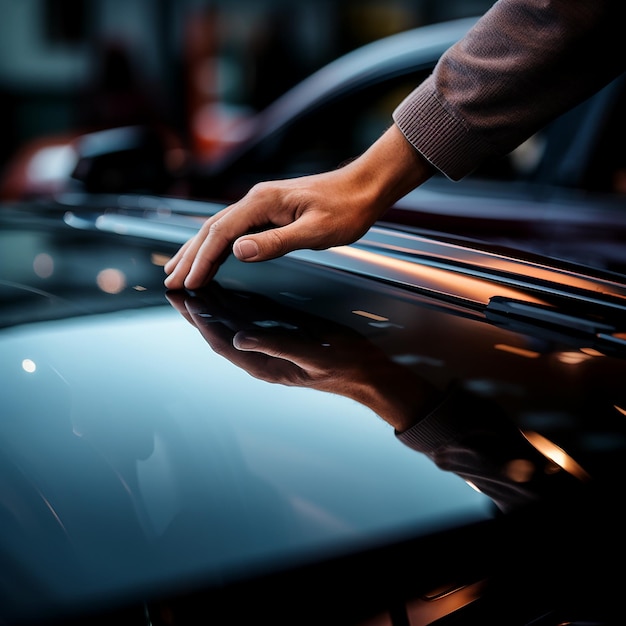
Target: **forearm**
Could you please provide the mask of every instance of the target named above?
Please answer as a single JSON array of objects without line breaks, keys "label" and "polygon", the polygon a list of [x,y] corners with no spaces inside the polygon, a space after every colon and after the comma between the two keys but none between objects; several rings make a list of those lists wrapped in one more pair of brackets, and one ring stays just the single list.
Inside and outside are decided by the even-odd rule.
[{"label": "forearm", "polygon": [[386,361],[383,365],[379,366],[374,363],[367,363],[367,367],[360,367],[347,378],[344,385],[335,385],[327,390],[351,398],[369,408],[392,427],[396,433],[407,431],[431,412],[444,399],[445,394],[433,384],[412,372],[409,368]]},{"label": "forearm", "polygon": [[350,187],[353,191],[353,198],[359,206],[368,207],[376,214],[372,216],[372,222],[399,199],[431,177],[435,170],[429,163],[406,139],[394,123],[364,154],[342,168],[342,176],[346,174],[350,182]]}]

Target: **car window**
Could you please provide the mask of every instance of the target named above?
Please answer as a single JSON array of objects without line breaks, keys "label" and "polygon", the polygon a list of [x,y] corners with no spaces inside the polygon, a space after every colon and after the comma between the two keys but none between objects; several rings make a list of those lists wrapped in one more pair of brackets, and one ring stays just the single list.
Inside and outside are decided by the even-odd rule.
[{"label": "car window", "polygon": [[592,191],[626,194],[626,122],[624,115],[626,104],[626,78],[622,76],[604,90],[597,99],[602,104],[594,112],[597,130],[591,141],[593,142],[588,154],[582,176],[582,186],[586,189]]},{"label": "car window", "polygon": [[282,134],[277,165],[289,175],[297,175],[302,173],[323,171],[335,168],[347,159],[354,158],[366,150],[392,123],[392,113],[398,102],[408,94],[414,85],[412,81],[406,79],[399,81],[392,81],[381,90],[379,86],[365,90],[328,105],[311,116],[300,121]]},{"label": "car window", "polygon": [[[242,196],[253,184],[262,180],[290,177],[331,170],[362,153],[392,123],[392,112],[401,100],[428,75],[429,70],[389,78],[340,95],[286,123],[276,132],[262,139],[212,181],[208,193],[221,199],[235,199]],[[625,80],[619,80],[586,102],[565,114],[531,137],[508,155],[487,161],[467,178],[471,181],[509,182],[513,181],[612,193],[626,190],[626,156],[623,149],[625,136],[623,114]]]},{"label": "car window", "polygon": [[262,140],[234,162],[232,166],[215,177],[211,191],[215,195],[221,197],[237,197],[246,192],[253,183],[264,180],[302,175],[335,169],[344,162],[361,154],[392,122],[392,112],[397,105],[428,73],[422,72],[392,78],[382,83],[373,84],[359,90],[344,93],[284,125],[280,130]]},{"label": "car window", "polygon": [[504,158],[490,160],[472,174],[472,178],[483,180],[511,180],[522,181],[608,195],[626,193],[626,125],[623,114],[626,103],[626,78],[621,76],[595,95],[557,118]]}]

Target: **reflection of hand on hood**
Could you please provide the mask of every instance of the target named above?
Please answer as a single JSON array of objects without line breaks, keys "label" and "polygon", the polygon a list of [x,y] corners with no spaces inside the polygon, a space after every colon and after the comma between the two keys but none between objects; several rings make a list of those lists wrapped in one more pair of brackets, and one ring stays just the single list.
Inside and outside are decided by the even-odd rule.
[{"label": "reflection of hand on hood", "polygon": [[193,294],[182,291],[167,292],[169,301],[200,333],[213,350],[256,378],[272,383],[310,388],[348,397],[370,408],[393,428],[398,438],[409,447],[426,455],[440,468],[458,474],[494,501],[500,509],[505,510],[538,498],[548,490],[574,480],[535,449],[497,406],[458,387],[446,394],[408,367],[396,362],[379,347],[349,327],[288,307],[257,294],[226,289],[215,282]]},{"label": "reflection of hand on hood", "polygon": [[191,293],[180,291],[167,292],[167,299],[186,319],[196,327],[213,350],[253,376],[266,382],[314,389],[348,397],[368,407],[397,430],[409,427],[417,415],[425,415],[441,398],[440,390],[407,367],[395,362],[380,348],[350,327],[288,307],[257,294],[227,290],[214,281],[201,291]]}]

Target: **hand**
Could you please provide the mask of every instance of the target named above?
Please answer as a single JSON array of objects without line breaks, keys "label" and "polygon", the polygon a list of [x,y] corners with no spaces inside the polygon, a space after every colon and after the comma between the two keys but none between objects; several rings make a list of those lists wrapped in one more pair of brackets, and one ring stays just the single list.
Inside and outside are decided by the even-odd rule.
[{"label": "hand", "polygon": [[185,243],[165,266],[165,286],[171,289],[197,289],[211,281],[232,246],[233,253],[241,261],[255,262],[275,258],[297,249],[305,248],[319,250],[355,242],[398,199],[431,176],[433,170],[405,139],[397,127],[392,126],[372,147],[357,159],[335,171],[303,177],[257,184],[240,200],[207,219],[197,234]]},{"label": "hand", "polygon": [[[310,388],[349,397],[369,407],[398,431],[408,428],[439,400],[440,395],[437,389],[405,367],[392,361],[384,351],[351,328],[289,308],[254,294],[242,294],[224,289],[216,282],[193,296],[183,291],[166,292],[167,299],[190,323],[196,327],[213,350],[254,377],[271,383]],[[258,325],[258,321],[273,321],[269,331]]]}]

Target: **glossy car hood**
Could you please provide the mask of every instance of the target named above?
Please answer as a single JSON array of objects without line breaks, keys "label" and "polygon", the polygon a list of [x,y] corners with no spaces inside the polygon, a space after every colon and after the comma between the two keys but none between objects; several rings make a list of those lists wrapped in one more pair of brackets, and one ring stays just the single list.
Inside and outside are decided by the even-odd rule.
[{"label": "glossy car hood", "polygon": [[[0,217],[0,367],[3,401],[0,441],[2,531],[0,549],[5,566],[0,577],[0,604],[5,618],[36,617],[145,594],[224,585],[232,581],[497,517],[499,501],[476,490],[471,468],[462,470],[396,439],[393,426],[345,391],[342,379],[381,350],[391,367],[400,366],[443,391],[459,383],[480,401],[497,401],[526,441],[535,441],[555,469],[583,484],[622,453],[625,443],[623,382],[626,369],[622,356],[585,348],[578,337],[493,324],[475,307],[432,297],[435,283],[445,284],[445,276],[431,276],[428,292],[338,268],[319,266],[306,255],[250,266],[228,259],[207,291],[168,293],[163,286],[163,263],[177,248],[181,235],[140,237],[125,229],[77,228],[76,215],[28,215],[25,210]],[[233,349],[234,334],[277,336],[283,351],[270,355]],[[469,427],[481,416],[470,403],[463,418]],[[388,260],[381,255],[367,261],[383,269]],[[519,500],[531,499],[519,478]],[[386,379],[383,366],[373,378]]]}]

